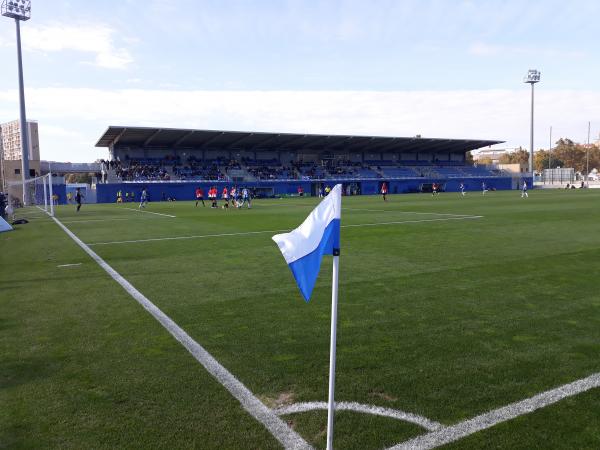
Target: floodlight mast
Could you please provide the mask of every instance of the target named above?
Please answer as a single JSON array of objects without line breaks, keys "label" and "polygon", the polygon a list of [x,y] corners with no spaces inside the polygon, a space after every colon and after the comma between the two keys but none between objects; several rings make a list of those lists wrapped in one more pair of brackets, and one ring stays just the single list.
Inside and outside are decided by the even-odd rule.
[{"label": "floodlight mast", "polygon": [[586,157],[586,176],[585,174],[586,187],[588,187],[589,181],[589,160],[590,140],[590,135],[591,123],[592,122],[588,121],[588,132],[587,136]]},{"label": "floodlight mast", "polygon": [[29,205],[29,200],[26,191],[26,181],[29,176],[29,135],[26,117],[22,58],[20,28],[20,22],[29,20],[31,16],[31,0],[2,0],[0,11],[3,16],[14,19],[16,26],[16,35],[18,63],[19,92],[20,108],[20,126],[21,148],[21,164],[23,196],[23,206]]},{"label": "floodlight mast", "polygon": [[532,184],[534,181],[534,171],[533,167],[534,151],[534,84],[540,81],[541,72],[534,69],[530,69],[525,77],[524,82],[531,85],[531,111],[530,134],[530,148],[529,167],[529,171],[532,177]]}]

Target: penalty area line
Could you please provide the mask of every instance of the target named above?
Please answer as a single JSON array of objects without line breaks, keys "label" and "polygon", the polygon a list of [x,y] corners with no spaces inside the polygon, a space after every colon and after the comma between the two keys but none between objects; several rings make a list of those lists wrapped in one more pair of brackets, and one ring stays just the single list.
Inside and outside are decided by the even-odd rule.
[{"label": "penalty area line", "polygon": [[[268,230],[241,232],[214,234],[199,235],[179,236],[131,240],[113,241],[89,243],[85,245],[92,246],[120,244],[138,243],[162,241],[175,240],[182,240],[225,237],[236,236],[255,235],[269,233],[282,233],[289,232],[289,229],[281,229],[279,230]],[[446,221],[455,220],[469,220],[482,218],[485,216],[461,216],[459,217],[446,217],[434,219],[427,219],[385,222],[354,224],[341,225],[341,228],[349,228],[373,226],[398,225],[403,224],[408,224],[426,222]]]},{"label": "penalty area line", "polygon": [[506,421],[525,415],[569,397],[600,387],[600,372],[587,377],[541,393],[527,399],[504,406],[451,426],[445,427],[391,447],[387,450],[430,449],[453,442]]},{"label": "penalty area line", "polygon": [[76,243],[133,298],[165,328],[216,380],[236,398],[244,409],[267,429],[285,448],[296,449],[308,449],[312,448],[302,437],[257,398],[251,391],[223,366],[206,350],[192,338],[169,317],[84,243],[64,225],[57,219],[52,217],[56,224]]},{"label": "penalty area line", "polygon": [[137,212],[151,214],[168,217],[172,218],[176,218],[176,216],[167,214],[154,212],[142,210],[141,209],[129,208],[121,208],[123,209]]}]

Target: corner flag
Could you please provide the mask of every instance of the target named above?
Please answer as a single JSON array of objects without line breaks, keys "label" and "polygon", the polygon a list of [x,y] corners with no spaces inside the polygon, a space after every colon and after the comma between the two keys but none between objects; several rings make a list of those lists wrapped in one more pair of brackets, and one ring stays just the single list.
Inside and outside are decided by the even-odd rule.
[{"label": "corner flag", "polygon": [[325,199],[316,207],[299,227],[288,233],[275,235],[272,239],[276,242],[293,274],[300,290],[305,300],[309,302],[319,272],[323,255],[339,255],[340,235],[341,191],[342,186],[338,184],[331,191]]},{"label": "corner flag", "polygon": [[8,222],[6,222],[0,215],[0,232],[10,231],[13,230],[13,229]]},{"label": "corner flag", "polygon": [[299,288],[306,301],[308,302],[317,279],[323,255],[329,254],[333,255],[332,293],[332,301],[330,347],[329,385],[328,396],[327,443],[327,450],[333,450],[333,438],[335,405],[334,400],[336,355],[337,313],[339,270],[340,228],[342,185],[338,183],[328,195],[309,215],[299,227],[288,233],[275,235],[272,239],[277,243],[283,255],[295,278]]}]

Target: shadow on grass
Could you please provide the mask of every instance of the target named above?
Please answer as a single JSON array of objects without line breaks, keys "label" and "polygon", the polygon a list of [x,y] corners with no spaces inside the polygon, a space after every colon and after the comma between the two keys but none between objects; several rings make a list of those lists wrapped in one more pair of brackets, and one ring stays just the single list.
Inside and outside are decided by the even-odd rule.
[{"label": "shadow on grass", "polygon": [[54,374],[59,366],[58,361],[54,358],[49,357],[45,358],[30,357],[28,358],[2,358],[0,361],[2,367],[2,371],[0,377],[0,389],[5,389],[23,385],[36,380],[49,377]]}]

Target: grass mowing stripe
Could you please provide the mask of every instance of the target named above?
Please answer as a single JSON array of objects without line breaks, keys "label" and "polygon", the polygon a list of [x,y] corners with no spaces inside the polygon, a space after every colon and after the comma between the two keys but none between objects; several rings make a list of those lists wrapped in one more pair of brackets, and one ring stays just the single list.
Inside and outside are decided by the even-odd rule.
[{"label": "grass mowing stripe", "polygon": [[[85,244],[89,246],[120,244],[173,240],[198,239],[216,237],[220,237],[241,236],[258,234],[290,232],[290,229],[282,229],[278,230],[267,230],[243,232],[212,234],[202,235],[180,236],[132,240],[114,241],[90,243]],[[457,217],[448,217],[433,219],[381,222],[372,223],[354,224],[342,225],[341,228],[375,226],[392,225],[439,221],[460,220],[479,219],[485,216],[459,216]]]},{"label": "grass mowing stripe", "polygon": [[387,450],[430,449],[453,442],[477,432],[491,427],[495,425],[529,413],[557,402],[561,400],[587,391],[591,389],[600,387],[600,373],[596,373],[587,377],[565,385],[543,392],[532,397],[488,412],[454,425],[427,434],[394,446]]},{"label": "grass mowing stripe", "polygon": [[308,449],[312,447],[272,411],[253,395],[251,391],[223,366],[208,352],[173,321],[116,271],[57,219],[52,219],[91,257],[144,308],[178,341],[194,356],[197,361],[239,401],[243,408],[266,427],[277,440],[287,448],[294,449]]}]

